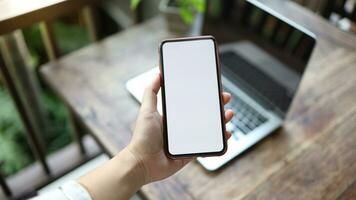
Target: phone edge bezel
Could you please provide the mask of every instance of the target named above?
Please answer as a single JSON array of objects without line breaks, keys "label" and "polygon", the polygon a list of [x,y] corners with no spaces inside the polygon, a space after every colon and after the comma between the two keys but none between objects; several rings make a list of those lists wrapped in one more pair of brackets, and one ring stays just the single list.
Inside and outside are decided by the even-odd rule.
[{"label": "phone edge bezel", "polygon": [[[224,154],[227,150],[227,144],[225,122],[225,117],[223,104],[221,75],[221,70],[218,52],[218,46],[216,40],[213,36],[198,36],[196,37],[188,37],[169,39],[164,40],[160,42],[159,49],[159,66],[161,77],[161,91],[162,105],[163,135],[164,151],[166,155],[170,158],[174,159],[181,158],[189,158],[199,156],[207,157],[212,156],[219,156]],[[163,45],[168,42],[192,41],[193,40],[203,40],[208,39],[212,40],[214,44],[215,54],[216,67],[217,73],[218,89],[220,94],[219,97],[220,110],[222,130],[223,147],[221,151],[211,152],[194,153],[184,154],[170,154],[168,146],[168,137],[166,113],[166,108],[165,89],[164,82],[163,59]]]}]

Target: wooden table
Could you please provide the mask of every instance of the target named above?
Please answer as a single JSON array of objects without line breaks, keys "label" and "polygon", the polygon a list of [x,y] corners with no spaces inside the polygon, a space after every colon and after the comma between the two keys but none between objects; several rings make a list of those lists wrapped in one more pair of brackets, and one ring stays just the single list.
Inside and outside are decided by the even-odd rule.
[{"label": "wooden table", "polygon": [[[296,4],[270,1],[259,1],[270,5],[273,9],[278,10],[298,23],[304,24],[319,37],[317,46],[283,127],[278,131],[265,139],[222,169],[213,173],[206,172],[196,161],[191,163],[175,175],[165,180],[144,186],[140,192],[150,199],[315,199],[350,199],[356,195],[356,55],[356,39],[351,35],[341,32],[318,17],[304,10],[305,18],[301,18],[290,11],[301,10]],[[157,48],[160,40],[173,36],[164,27],[162,19],[158,17],[148,22],[113,36],[67,56],[59,61],[47,64],[41,71],[44,78],[78,115],[107,152],[112,156],[128,144],[139,107],[138,103],[133,99],[125,88],[125,82],[134,76],[158,65]]]}]

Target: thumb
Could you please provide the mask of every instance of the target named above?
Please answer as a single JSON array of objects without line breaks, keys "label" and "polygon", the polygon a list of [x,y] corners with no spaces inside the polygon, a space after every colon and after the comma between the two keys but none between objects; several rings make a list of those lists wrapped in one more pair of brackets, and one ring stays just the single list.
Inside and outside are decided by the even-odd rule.
[{"label": "thumb", "polygon": [[157,74],[152,81],[146,88],[144,93],[142,105],[142,109],[148,111],[153,112],[157,110],[157,94],[160,88],[160,76],[161,75]]}]

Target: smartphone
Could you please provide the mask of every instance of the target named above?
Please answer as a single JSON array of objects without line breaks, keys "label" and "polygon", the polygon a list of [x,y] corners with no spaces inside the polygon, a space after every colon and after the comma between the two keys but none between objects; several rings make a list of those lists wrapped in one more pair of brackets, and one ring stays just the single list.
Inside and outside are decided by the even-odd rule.
[{"label": "smartphone", "polygon": [[216,156],[224,154],[227,148],[225,136],[225,128],[222,95],[221,77],[217,46],[216,40],[211,36],[169,39],[162,41],[159,48],[160,56],[160,69],[162,77],[161,81],[164,143],[165,150],[168,157],[175,158],[201,156]]}]

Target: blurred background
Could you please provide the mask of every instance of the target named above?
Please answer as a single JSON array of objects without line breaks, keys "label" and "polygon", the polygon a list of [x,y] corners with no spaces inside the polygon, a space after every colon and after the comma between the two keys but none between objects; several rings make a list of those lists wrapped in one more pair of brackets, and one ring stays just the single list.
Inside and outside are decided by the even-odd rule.
[{"label": "blurred background", "polygon": [[[232,5],[244,6],[244,0],[209,0],[209,4],[203,0],[135,0],[75,1],[65,1],[65,7],[60,0],[45,1],[41,0],[1,0],[0,5],[0,30],[2,41],[2,59],[0,63],[1,69],[8,62],[8,58],[18,59],[18,53],[9,50],[13,41],[20,47],[26,48],[23,64],[35,83],[34,87],[39,89],[38,96],[42,113],[34,117],[44,118],[46,122],[46,131],[39,131],[40,135],[29,134],[26,128],[26,124],[21,117],[21,108],[17,105],[16,95],[12,94],[11,84],[4,82],[5,76],[1,76],[0,83],[0,173],[3,180],[13,180],[31,167],[37,167],[35,155],[43,153],[46,159],[50,159],[51,155],[65,154],[64,158],[81,157],[78,162],[67,168],[67,171],[101,153],[100,147],[93,147],[91,152],[82,158],[79,154],[68,155],[64,152],[70,152],[69,148],[75,148],[71,145],[78,137],[73,132],[77,131],[81,132],[80,137],[84,137],[86,130],[82,125],[73,125],[73,117],[70,110],[55,94],[53,90],[42,80],[38,73],[41,65],[69,54],[92,43],[106,38],[114,34],[121,32],[130,27],[161,15],[167,20],[167,29],[178,34],[184,33],[191,29],[197,17],[196,13],[200,13],[216,22],[240,17],[238,12],[232,12]],[[295,2],[324,18],[331,24],[346,32],[355,33],[355,0],[295,0]],[[29,13],[28,18],[35,18],[33,24],[29,24],[31,20],[19,19],[25,12],[34,12],[33,17]],[[36,153],[36,144],[36,140],[39,140],[43,149]],[[264,33],[268,35],[273,30],[271,25],[270,30],[266,29]],[[24,49],[18,49],[22,57]],[[54,10],[56,15],[50,16]],[[96,145],[88,142],[91,147]],[[25,92],[19,95],[29,95]],[[255,18],[259,17],[257,12]],[[50,46],[56,44],[55,48]]]}]

